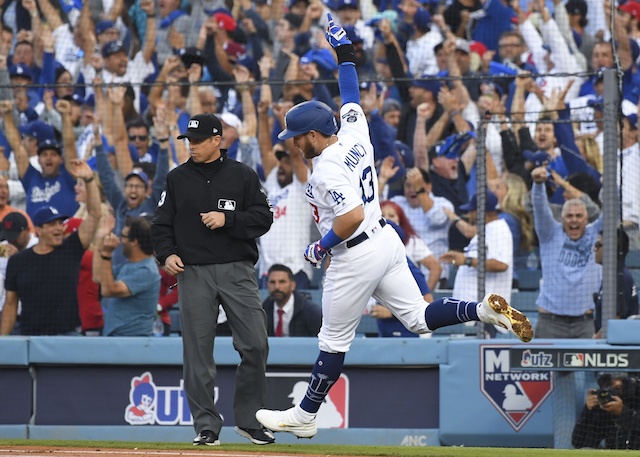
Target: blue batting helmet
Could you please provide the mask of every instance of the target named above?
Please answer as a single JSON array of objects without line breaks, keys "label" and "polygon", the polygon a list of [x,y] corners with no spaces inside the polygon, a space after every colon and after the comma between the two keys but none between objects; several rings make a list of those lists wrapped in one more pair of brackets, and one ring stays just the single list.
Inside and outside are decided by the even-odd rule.
[{"label": "blue batting helmet", "polygon": [[313,100],[301,103],[295,106],[288,111],[285,117],[285,129],[277,136],[281,140],[285,140],[308,132],[314,130],[322,133],[326,135],[331,135],[337,132],[337,124],[333,112],[330,107],[322,102]]}]

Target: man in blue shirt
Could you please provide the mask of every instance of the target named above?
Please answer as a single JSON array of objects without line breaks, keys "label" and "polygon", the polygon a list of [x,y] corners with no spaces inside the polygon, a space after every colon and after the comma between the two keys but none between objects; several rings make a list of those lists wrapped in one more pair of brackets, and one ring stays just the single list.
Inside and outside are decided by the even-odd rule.
[{"label": "man in blue shirt", "polygon": [[[104,336],[152,336],[153,328],[160,288],[160,275],[154,258],[151,237],[151,224],[147,219],[140,217],[132,217],[127,219],[121,233],[117,235],[109,231],[110,227],[101,227],[97,237],[98,245],[93,260],[93,274],[95,279],[99,281],[102,295],[107,298],[106,305]],[[126,261],[119,266],[113,268],[111,263],[113,251],[121,244]]]}]

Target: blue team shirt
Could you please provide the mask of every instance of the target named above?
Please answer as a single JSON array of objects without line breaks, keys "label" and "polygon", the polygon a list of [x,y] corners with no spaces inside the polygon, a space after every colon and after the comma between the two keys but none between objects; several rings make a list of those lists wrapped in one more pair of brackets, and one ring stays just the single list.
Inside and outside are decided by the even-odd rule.
[{"label": "blue team shirt", "polygon": [[74,188],[76,181],[62,165],[58,176],[46,178],[30,164],[26,172],[21,181],[25,190],[26,196],[26,211],[31,218],[39,208],[46,206],[54,206],[61,214],[69,217],[75,214],[79,206],[75,199],[75,192]]},{"label": "blue team shirt", "polygon": [[596,264],[593,248],[602,227],[602,217],[587,226],[582,237],[576,241],[569,239],[563,229],[562,224],[554,219],[543,184],[534,183],[532,189],[532,198],[535,228],[539,241],[543,280],[536,304],[540,308],[551,313],[561,315],[578,316],[594,309],[593,295],[598,289],[601,279],[601,266]]},{"label": "blue team shirt", "polygon": [[153,324],[156,314],[161,278],[154,258],[150,257],[138,262],[125,262],[118,267],[114,267],[114,275],[116,282],[121,281],[125,283],[132,295],[128,297],[120,297],[105,299],[106,304],[104,336],[151,336],[153,332]]}]

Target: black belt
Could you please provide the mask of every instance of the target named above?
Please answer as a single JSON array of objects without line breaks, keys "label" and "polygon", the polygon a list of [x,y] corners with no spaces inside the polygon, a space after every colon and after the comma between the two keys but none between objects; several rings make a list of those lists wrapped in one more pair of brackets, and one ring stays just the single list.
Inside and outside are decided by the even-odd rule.
[{"label": "black belt", "polygon": [[567,322],[578,322],[590,320],[594,318],[594,313],[586,313],[582,315],[575,316],[565,315],[561,315],[545,312],[539,312],[537,317],[541,318],[545,317],[549,319]]},{"label": "black belt", "polygon": [[[368,234],[366,232],[362,232],[360,235],[347,241],[346,246],[347,248],[351,248],[356,246],[358,245],[369,238]],[[379,218],[381,219],[377,222],[379,223],[382,228],[386,225],[386,220],[383,218]]]}]

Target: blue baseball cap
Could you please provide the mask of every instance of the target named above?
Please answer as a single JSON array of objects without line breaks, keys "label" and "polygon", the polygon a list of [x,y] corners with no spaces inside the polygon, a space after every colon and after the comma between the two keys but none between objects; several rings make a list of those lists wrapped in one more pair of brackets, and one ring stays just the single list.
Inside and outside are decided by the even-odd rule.
[{"label": "blue baseball cap", "polygon": [[148,188],[148,184],[149,179],[148,176],[144,171],[140,170],[134,170],[128,174],[125,178],[124,180],[125,184],[130,178],[135,177],[143,181],[145,188]]},{"label": "blue baseball cap", "polygon": [[39,120],[35,120],[26,124],[27,125],[19,126],[18,128],[21,134],[32,137],[36,139],[40,142],[46,139],[54,139],[55,137],[54,131],[53,127]]},{"label": "blue baseball cap", "polygon": [[638,115],[634,113],[626,115],[625,116],[625,117],[629,122],[633,128],[637,130],[638,128]]},{"label": "blue baseball cap", "polygon": [[49,149],[55,150],[57,152],[61,155],[62,155],[62,148],[60,144],[54,139],[56,138],[47,138],[45,139],[40,141],[38,145],[37,154],[39,154],[43,151]]},{"label": "blue baseball cap", "polygon": [[425,8],[417,8],[414,18],[414,25],[419,28],[423,30],[430,26],[431,22],[431,15],[429,11]]},{"label": "blue baseball cap", "polygon": [[115,22],[110,20],[102,20],[97,23],[95,27],[95,31],[96,35],[99,35],[112,28],[116,28]]},{"label": "blue baseball cap", "polygon": [[550,160],[550,155],[545,152],[541,150],[535,151],[528,150],[524,150],[522,154],[525,159],[526,160],[533,163],[537,167],[542,166]]},{"label": "blue baseball cap", "polygon": [[333,51],[323,48],[321,49],[313,49],[309,51],[300,58],[300,63],[305,64],[312,63],[317,63],[319,66],[328,71],[333,71],[337,70],[338,66],[336,60],[335,60]]},{"label": "blue baseball cap", "polygon": [[21,64],[12,65],[9,69],[9,74],[10,78],[13,77],[20,77],[27,78],[33,81],[33,75],[31,71],[28,66]]},{"label": "blue baseball cap", "polygon": [[45,206],[38,209],[33,216],[32,219],[34,226],[41,226],[45,224],[57,220],[66,219],[69,217],[61,213],[54,207],[50,206]]},{"label": "blue baseball cap", "polygon": [[599,96],[594,98],[587,101],[587,106],[588,106],[594,109],[594,110],[603,111],[604,107],[603,106],[604,100],[603,96]]},{"label": "blue baseball cap", "polygon": [[103,59],[113,54],[120,52],[127,52],[127,49],[124,44],[122,40],[115,40],[117,41],[112,41],[106,44],[102,48],[101,52]]},{"label": "blue baseball cap", "polygon": [[[414,79],[411,85],[414,87],[418,87],[426,90],[432,92],[436,97],[439,92],[441,88],[441,83],[439,80],[431,79]],[[421,78],[429,77],[434,75],[422,75]]]},{"label": "blue baseball cap", "polygon": [[471,139],[477,137],[474,131],[464,132],[450,135],[442,142],[434,146],[435,157],[445,157],[449,159],[458,159],[460,156],[460,152],[463,146]]},{"label": "blue baseball cap", "polygon": [[[498,205],[498,201],[496,196],[491,191],[487,190],[486,192],[485,211],[490,212],[496,211]],[[477,194],[474,194],[471,198],[468,203],[460,205],[459,210],[467,212],[477,210]]]},{"label": "blue baseball cap", "polygon": [[337,10],[346,9],[346,8],[359,9],[359,1],[357,0],[337,0],[336,5],[335,5]]},{"label": "blue baseball cap", "polygon": [[359,85],[360,90],[369,90],[373,84],[374,85],[375,85],[377,95],[378,93],[379,96],[383,89],[383,87],[381,83],[376,81],[362,81]]}]

